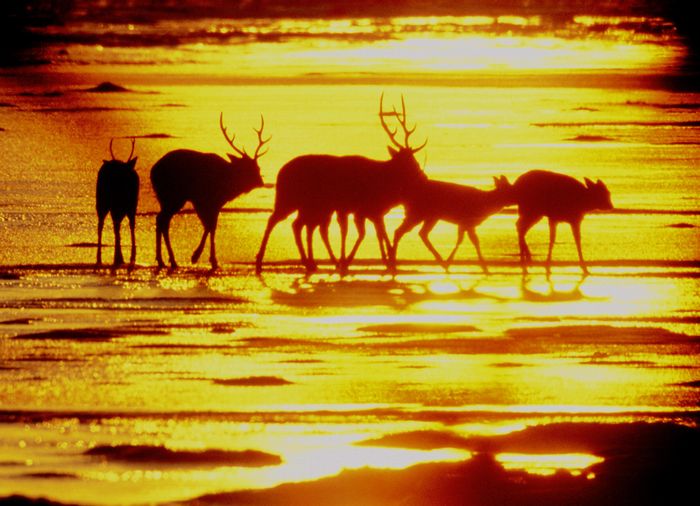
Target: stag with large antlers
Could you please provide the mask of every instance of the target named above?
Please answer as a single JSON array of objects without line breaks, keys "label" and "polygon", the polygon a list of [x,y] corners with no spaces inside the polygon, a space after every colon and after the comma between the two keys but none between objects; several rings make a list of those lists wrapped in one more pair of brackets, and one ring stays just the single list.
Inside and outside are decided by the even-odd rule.
[{"label": "stag with large antlers", "polygon": [[169,152],[156,162],[151,171],[151,183],[161,207],[156,219],[156,257],[159,267],[165,267],[161,251],[161,238],[165,241],[171,267],[177,266],[171,244],[169,231],[172,217],[182,209],[186,202],[190,201],[204,228],[203,235],[191,258],[192,263],[196,263],[201,255],[208,236],[210,237],[210,264],[213,269],[218,267],[215,248],[215,234],[219,213],[225,204],[240,195],[263,186],[258,159],[268,151],[260,151],[270,138],[263,139],[264,119],[261,115],[261,127],[253,130],[257,133],[258,144],[252,157],[245,150],[234,145],[235,135],[229,136],[223,122],[223,112],[219,119],[220,129],[228,144],[239,156],[228,154],[229,161],[215,154],[182,149]]},{"label": "stag with large antlers", "polygon": [[[345,269],[355,254],[362,240],[365,219],[371,220],[375,226],[385,261],[391,258],[391,243],[386,233],[383,217],[392,208],[402,203],[415,185],[426,177],[415,157],[415,153],[424,147],[426,143],[416,148],[410,147],[409,138],[414,130],[407,127],[405,105],[402,100],[402,113],[383,111],[383,94],[379,114],[382,127],[389,137],[392,145],[388,146],[390,160],[381,161],[359,156],[305,155],[292,159],[280,169],[277,178],[275,204],[273,212],[269,219],[256,260],[256,272],[260,274],[268,240],[274,227],[293,213],[298,212],[293,228],[298,251],[308,273],[317,269],[311,248],[307,245],[308,253],[304,251],[301,235],[302,228],[307,225],[307,244],[311,244],[310,238],[314,228],[319,226],[330,256],[338,268]],[[337,211],[341,227],[342,251],[340,260],[336,260],[327,241],[327,230],[330,218]],[[347,260],[344,254],[347,228],[347,216],[353,213],[360,233]],[[404,132],[404,143],[396,140],[397,129],[390,129],[385,120],[387,116],[396,117]]]},{"label": "stag with large antlers", "polygon": [[121,247],[121,240],[120,227],[124,217],[128,217],[131,237],[131,250],[129,266],[133,267],[136,258],[135,219],[139,189],[139,177],[135,169],[137,158],[132,158],[135,147],[135,139],[131,138],[131,153],[126,161],[117,160],[113,151],[113,139],[110,140],[110,150],[111,160],[104,160],[102,165],[98,172],[96,188],[96,209],[98,217],[97,233],[98,237],[97,250],[97,266],[101,265],[102,234],[105,219],[108,213],[111,215],[115,238],[113,267],[120,267],[124,262]]},{"label": "stag with large antlers", "polygon": [[[382,262],[391,268],[395,267],[390,262],[394,256],[394,247],[389,239],[384,223],[384,215],[393,207],[401,203],[405,203],[407,198],[416,192],[402,191],[401,199],[379,196],[374,202],[363,199],[356,200],[347,207],[338,209],[338,220],[341,231],[341,247],[340,266],[341,272],[347,272],[365,235],[365,221],[369,220],[373,223],[377,236]],[[410,146],[409,138],[416,131],[416,124],[411,129],[407,125],[407,117],[405,99],[401,95],[401,102],[402,108],[400,114],[394,106],[391,111],[385,111],[383,107],[383,92],[380,98],[379,118],[382,126],[394,147],[387,146],[392,157],[409,157],[415,162],[414,155],[427,145],[427,139],[419,146],[415,148]],[[347,231],[347,217],[350,213],[354,214],[354,219],[358,234],[356,241],[346,258],[345,252]],[[391,128],[386,121],[386,117],[395,117],[404,134],[403,144],[397,140],[398,128]],[[410,188],[416,189],[416,184],[411,184]],[[418,182],[425,180],[426,176],[424,175]]]}]

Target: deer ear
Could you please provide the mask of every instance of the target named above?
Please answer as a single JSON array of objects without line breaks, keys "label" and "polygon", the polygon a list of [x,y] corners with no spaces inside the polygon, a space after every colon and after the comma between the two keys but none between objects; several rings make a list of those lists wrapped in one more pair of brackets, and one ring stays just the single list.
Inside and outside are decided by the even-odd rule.
[{"label": "deer ear", "polygon": [[230,159],[231,163],[235,163],[241,159],[235,156],[227,153],[228,158]]},{"label": "deer ear", "polygon": [[133,158],[126,163],[133,169],[134,168],[135,168],[136,163],[138,159],[138,157],[135,157]]},{"label": "deer ear", "polygon": [[397,156],[399,154],[398,150],[396,150],[390,146],[387,146],[387,148],[391,157],[393,158]]},{"label": "deer ear", "polygon": [[600,187],[605,187],[605,186],[604,182],[600,179],[599,179],[596,181],[596,185]]},{"label": "deer ear", "polygon": [[587,188],[591,188],[596,185],[588,178],[584,178],[584,181]]}]

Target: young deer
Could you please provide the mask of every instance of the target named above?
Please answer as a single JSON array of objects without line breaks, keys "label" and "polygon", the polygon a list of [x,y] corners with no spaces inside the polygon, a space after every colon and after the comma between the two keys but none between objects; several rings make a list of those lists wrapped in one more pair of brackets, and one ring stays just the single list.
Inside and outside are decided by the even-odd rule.
[{"label": "young deer", "polygon": [[[343,252],[339,262],[335,259],[327,239],[327,228],[333,213],[337,212],[341,222],[351,213],[373,221],[380,237],[380,246],[390,252],[391,245],[384,227],[383,216],[390,209],[403,201],[417,182],[426,178],[414,155],[426,145],[411,149],[407,141],[413,130],[405,129],[405,106],[402,121],[406,140],[403,145],[395,140],[396,130],[392,131],[387,127],[384,118],[389,115],[401,117],[396,111],[389,113],[383,111],[380,98],[380,120],[396,149],[389,146],[390,160],[381,161],[358,156],[305,155],[294,158],[281,168],[277,177],[275,203],[273,212],[269,219],[256,259],[256,273],[260,273],[269,236],[276,225],[296,211],[298,216],[293,225],[296,244],[303,263],[308,271],[312,272],[316,267],[311,247],[307,254],[304,250],[301,237],[302,227],[307,226],[307,240],[310,244],[313,230],[319,226],[331,259],[340,267],[345,263],[344,249],[347,228],[341,229]],[[359,236],[350,257],[351,260],[362,238]]]},{"label": "young deer", "polygon": [[546,273],[550,274],[552,252],[556,237],[556,228],[559,222],[569,223],[576,244],[580,265],[584,275],[588,274],[581,247],[580,226],[585,214],[594,210],[608,210],[613,208],[609,190],[601,180],[594,182],[584,177],[585,185],[568,175],[540,170],[534,170],[521,175],[513,185],[514,200],[518,207],[519,216],[517,224],[521,263],[524,275],[527,273],[527,265],[531,260],[531,253],[525,239],[527,232],[543,217],[547,216],[549,224],[549,246],[546,264]]},{"label": "young deer", "polygon": [[[468,186],[433,180],[428,180],[418,187],[414,195],[406,202],[404,220],[394,233],[393,251],[395,256],[400,241],[404,234],[411,230],[419,223],[423,223],[419,234],[424,243],[439,263],[447,270],[463,240],[465,230],[476,250],[479,261],[484,272],[488,274],[488,267],[482,255],[476,228],[487,218],[513,202],[512,187],[505,176],[494,177],[495,189],[487,191]],[[429,234],[440,219],[458,225],[458,234],[456,243],[448,258],[444,260],[429,239]],[[395,262],[395,257],[391,260]]]},{"label": "young deer", "polygon": [[261,115],[261,129],[254,129],[258,137],[258,145],[252,157],[234,145],[235,135],[229,138],[223,123],[223,113],[221,113],[219,124],[226,141],[239,156],[228,154],[228,161],[215,154],[182,149],[169,152],[154,164],[150,174],[152,185],[161,208],[156,219],[156,258],[159,266],[164,267],[161,250],[161,237],[165,242],[172,268],[177,266],[170,240],[169,231],[171,219],[189,201],[192,205],[204,228],[202,237],[191,258],[192,264],[197,262],[204,248],[207,237],[210,234],[210,262],[213,269],[218,267],[215,248],[215,233],[220,211],[225,204],[240,195],[264,185],[257,160],[268,151],[260,153],[261,149],[271,138],[263,139],[264,119]]},{"label": "young deer", "polygon": [[112,150],[113,140],[110,140],[110,150],[111,160],[104,160],[102,165],[98,172],[96,188],[96,209],[98,217],[98,223],[97,230],[98,238],[96,263],[99,267],[102,263],[101,254],[103,225],[108,212],[112,219],[115,239],[113,267],[117,267],[124,264],[121,247],[120,225],[124,217],[128,217],[131,236],[131,242],[130,267],[135,264],[136,251],[135,232],[135,219],[139,189],[139,177],[134,168],[138,158],[132,158],[135,146],[135,139],[131,138],[131,151],[127,161],[121,161],[116,159]]}]

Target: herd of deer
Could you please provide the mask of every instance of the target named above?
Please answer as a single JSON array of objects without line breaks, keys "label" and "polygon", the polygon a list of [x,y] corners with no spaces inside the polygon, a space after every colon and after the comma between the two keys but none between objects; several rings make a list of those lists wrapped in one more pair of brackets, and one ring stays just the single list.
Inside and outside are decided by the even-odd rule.
[{"label": "herd of deer", "polygon": [[[608,189],[602,181],[593,182],[586,178],[584,184],[567,175],[535,169],[522,175],[512,184],[503,176],[494,178],[495,188],[487,191],[468,186],[429,179],[414,156],[425,144],[413,148],[408,140],[416,128],[408,128],[405,103],[402,96],[401,109],[383,110],[383,94],[380,100],[379,120],[391,143],[388,147],[390,159],[381,161],[359,156],[305,155],[292,159],[281,168],[277,177],[274,209],[268,221],[256,259],[256,273],[261,273],[268,239],[276,224],[297,212],[292,227],[297,248],[308,273],[317,269],[312,247],[314,230],[318,228],[331,261],[341,273],[346,273],[364,237],[366,220],[370,220],[376,231],[383,263],[391,272],[395,271],[397,250],[401,237],[421,223],[420,238],[445,270],[453,260],[466,231],[475,248],[483,271],[489,272],[481,252],[476,227],[488,217],[509,205],[518,205],[517,229],[522,269],[525,274],[532,257],[525,238],[529,229],[544,217],[548,217],[550,234],[546,270],[549,275],[557,224],[563,221],[571,226],[582,271],[588,273],[581,250],[580,227],[584,215],[593,210],[604,210],[613,208]],[[261,126],[256,130],[258,145],[252,157],[234,144],[235,136],[229,137],[221,114],[220,129],[235,154],[228,154],[229,161],[215,154],[183,149],[170,151],[154,164],[150,174],[152,186],[161,207],[156,219],[156,259],[159,267],[165,267],[160,242],[165,241],[171,267],[177,267],[169,236],[171,219],[189,200],[204,228],[203,235],[191,258],[192,263],[197,263],[209,235],[211,267],[217,268],[215,235],[219,213],[225,204],[240,195],[263,186],[258,159],[267,152],[260,150],[271,138],[263,138],[264,120],[261,115]],[[130,266],[134,265],[136,252],[134,230],[139,184],[132,138],[131,154],[125,163],[114,158],[110,141],[111,160],[104,161],[97,178],[96,203],[98,218],[97,264],[101,265],[101,238],[105,216],[111,214],[115,233],[114,266],[123,265],[119,228],[124,217],[128,216],[131,234]],[[429,233],[440,219],[458,226],[458,241],[445,260],[429,240]],[[404,205],[405,217],[390,241],[383,218],[391,208]],[[340,258],[334,254],[329,241],[329,226],[334,213],[341,231]],[[352,214],[358,233],[355,243],[346,256],[346,243],[349,214]],[[397,123],[393,129],[387,122],[387,117]],[[306,248],[301,237],[306,227]],[[404,139],[397,140],[400,127]]]}]

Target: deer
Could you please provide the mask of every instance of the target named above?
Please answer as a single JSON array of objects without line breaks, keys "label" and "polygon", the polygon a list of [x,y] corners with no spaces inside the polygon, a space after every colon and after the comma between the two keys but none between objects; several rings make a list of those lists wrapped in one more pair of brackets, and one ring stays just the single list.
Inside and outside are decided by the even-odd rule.
[{"label": "deer", "polygon": [[97,254],[96,263],[98,267],[102,265],[102,236],[105,218],[109,213],[112,220],[115,238],[113,267],[118,267],[124,264],[124,259],[122,254],[120,229],[124,216],[128,217],[131,237],[131,249],[129,266],[134,267],[136,256],[135,221],[139,190],[139,177],[135,169],[137,157],[132,158],[135,147],[135,138],[131,138],[131,151],[127,160],[123,161],[116,159],[113,150],[113,137],[109,146],[111,160],[104,160],[98,172],[96,187],[96,209],[98,218],[97,231]]},{"label": "deer", "polygon": [[[395,255],[401,238],[418,224],[422,223],[419,235],[425,245],[439,263],[447,272],[462,242],[466,231],[475,248],[479,262],[484,273],[489,273],[487,264],[482,255],[479,239],[476,230],[477,226],[504,207],[513,203],[512,186],[505,176],[493,177],[495,187],[491,190],[481,190],[475,187],[428,179],[416,189],[405,205],[405,218],[394,233],[393,250]],[[457,225],[458,229],[457,241],[448,258],[444,260],[429,239],[429,234],[440,219]],[[395,256],[391,261],[395,264]]]},{"label": "deer", "polygon": [[[414,181],[403,190],[401,194],[374,195],[369,198],[359,199],[346,208],[339,208],[337,215],[341,233],[341,257],[339,261],[341,274],[347,273],[358,249],[365,236],[365,223],[368,219],[373,223],[377,236],[382,261],[390,271],[394,270],[396,264],[391,262],[395,256],[393,246],[386,231],[384,220],[384,215],[392,208],[406,201],[409,196],[413,194],[416,188],[422,188],[422,182],[427,181],[427,176],[421,171],[421,177]],[[415,160],[415,154],[427,145],[427,138],[422,145],[415,148],[410,147],[410,136],[416,131],[416,124],[411,129],[407,125],[407,117],[405,99],[401,96],[402,111],[398,112],[394,106],[391,111],[385,111],[383,107],[383,93],[380,98],[380,106],[379,115],[382,128],[388,136],[393,146],[388,147],[391,156],[409,156],[417,164]],[[354,216],[354,220],[358,235],[356,241],[346,258],[345,253],[348,215],[351,211]],[[398,128],[390,128],[384,119],[387,117],[395,117],[404,134],[403,144],[397,140]]]},{"label": "deer", "polygon": [[584,184],[569,175],[543,170],[532,170],[518,177],[513,185],[514,203],[518,204],[518,218],[516,224],[523,275],[527,275],[527,266],[531,261],[531,253],[526,241],[526,233],[544,217],[548,217],[549,229],[549,245],[546,263],[546,273],[549,278],[551,271],[552,250],[556,239],[556,228],[559,223],[564,222],[570,225],[577,250],[580,267],[584,276],[589,274],[582,252],[580,227],[585,214],[595,210],[608,210],[613,209],[610,193],[606,185],[599,178],[596,182],[584,177]]},{"label": "deer", "polygon": [[[315,228],[319,227],[331,260],[340,268],[349,264],[346,258],[352,259],[363,237],[362,229],[350,254],[345,258],[345,248],[347,229],[347,216],[354,213],[356,220],[372,219],[380,239],[380,247],[389,252],[384,255],[389,259],[391,245],[384,226],[383,217],[389,209],[403,202],[413,186],[426,177],[414,155],[428,143],[415,148],[410,146],[409,139],[414,130],[406,128],[405,105],[403,113],[383,111],[383,93],[380,99],[380,121],[391,142],[388,148],[390,158],[386,160],[377,160],[357,155],[340,156],[317,154],[301,155],[287,162],[280,170],[277,176],[274,209],[268,220],[256,259],[256,274],[261,274],[265,250],[274,226],[295,212],[299,213],[293,224],[296,245],[307,273],[314,272],[316,267],[312,249],[308,246],[308,254],[304,252],[301,234],[303,227],[307,226],[307,240],[308,244]],[[334,212],[338,215],[341,226],[342,253],[340,259],[335,259],[327,239],[327,229]],[[388,116],[396,116],[404,130],[404,144],[396,139],[397,129],[390,129],[384,119]]]},{"label": "deer", "polygon": [[219,118],[219,127],[226,141],[236,154],[228,154],[228,160],[215,154],[186,149],[180,149],[168,152],[153,165],[150,174],[152,186],[161,207],[156,218],[156,258],[159,268],[165,267],[161,250],[161,243],[164,239],[168,254],[171,268],[176,268],[177,264],[171,244],[169,232],[171,220],[189,200],[205,230],[190,259],[193,264],[197,263],[203,251],[208,235],[210,239],[210,255],[209,259],[212,269],[218,269],[215,244],[215,234],[220,211],[225,204],[241,195],[263,186],[258,160],[269,150],[260,151],[271,139],[271,135],[264,140],[263,133],[265,123],[262,114],[260,129],[253,128],[258,137],[258,144],[252,157],[242,148],[235,146],[235,134],[230,137],[224,124],[223,111]]}]

